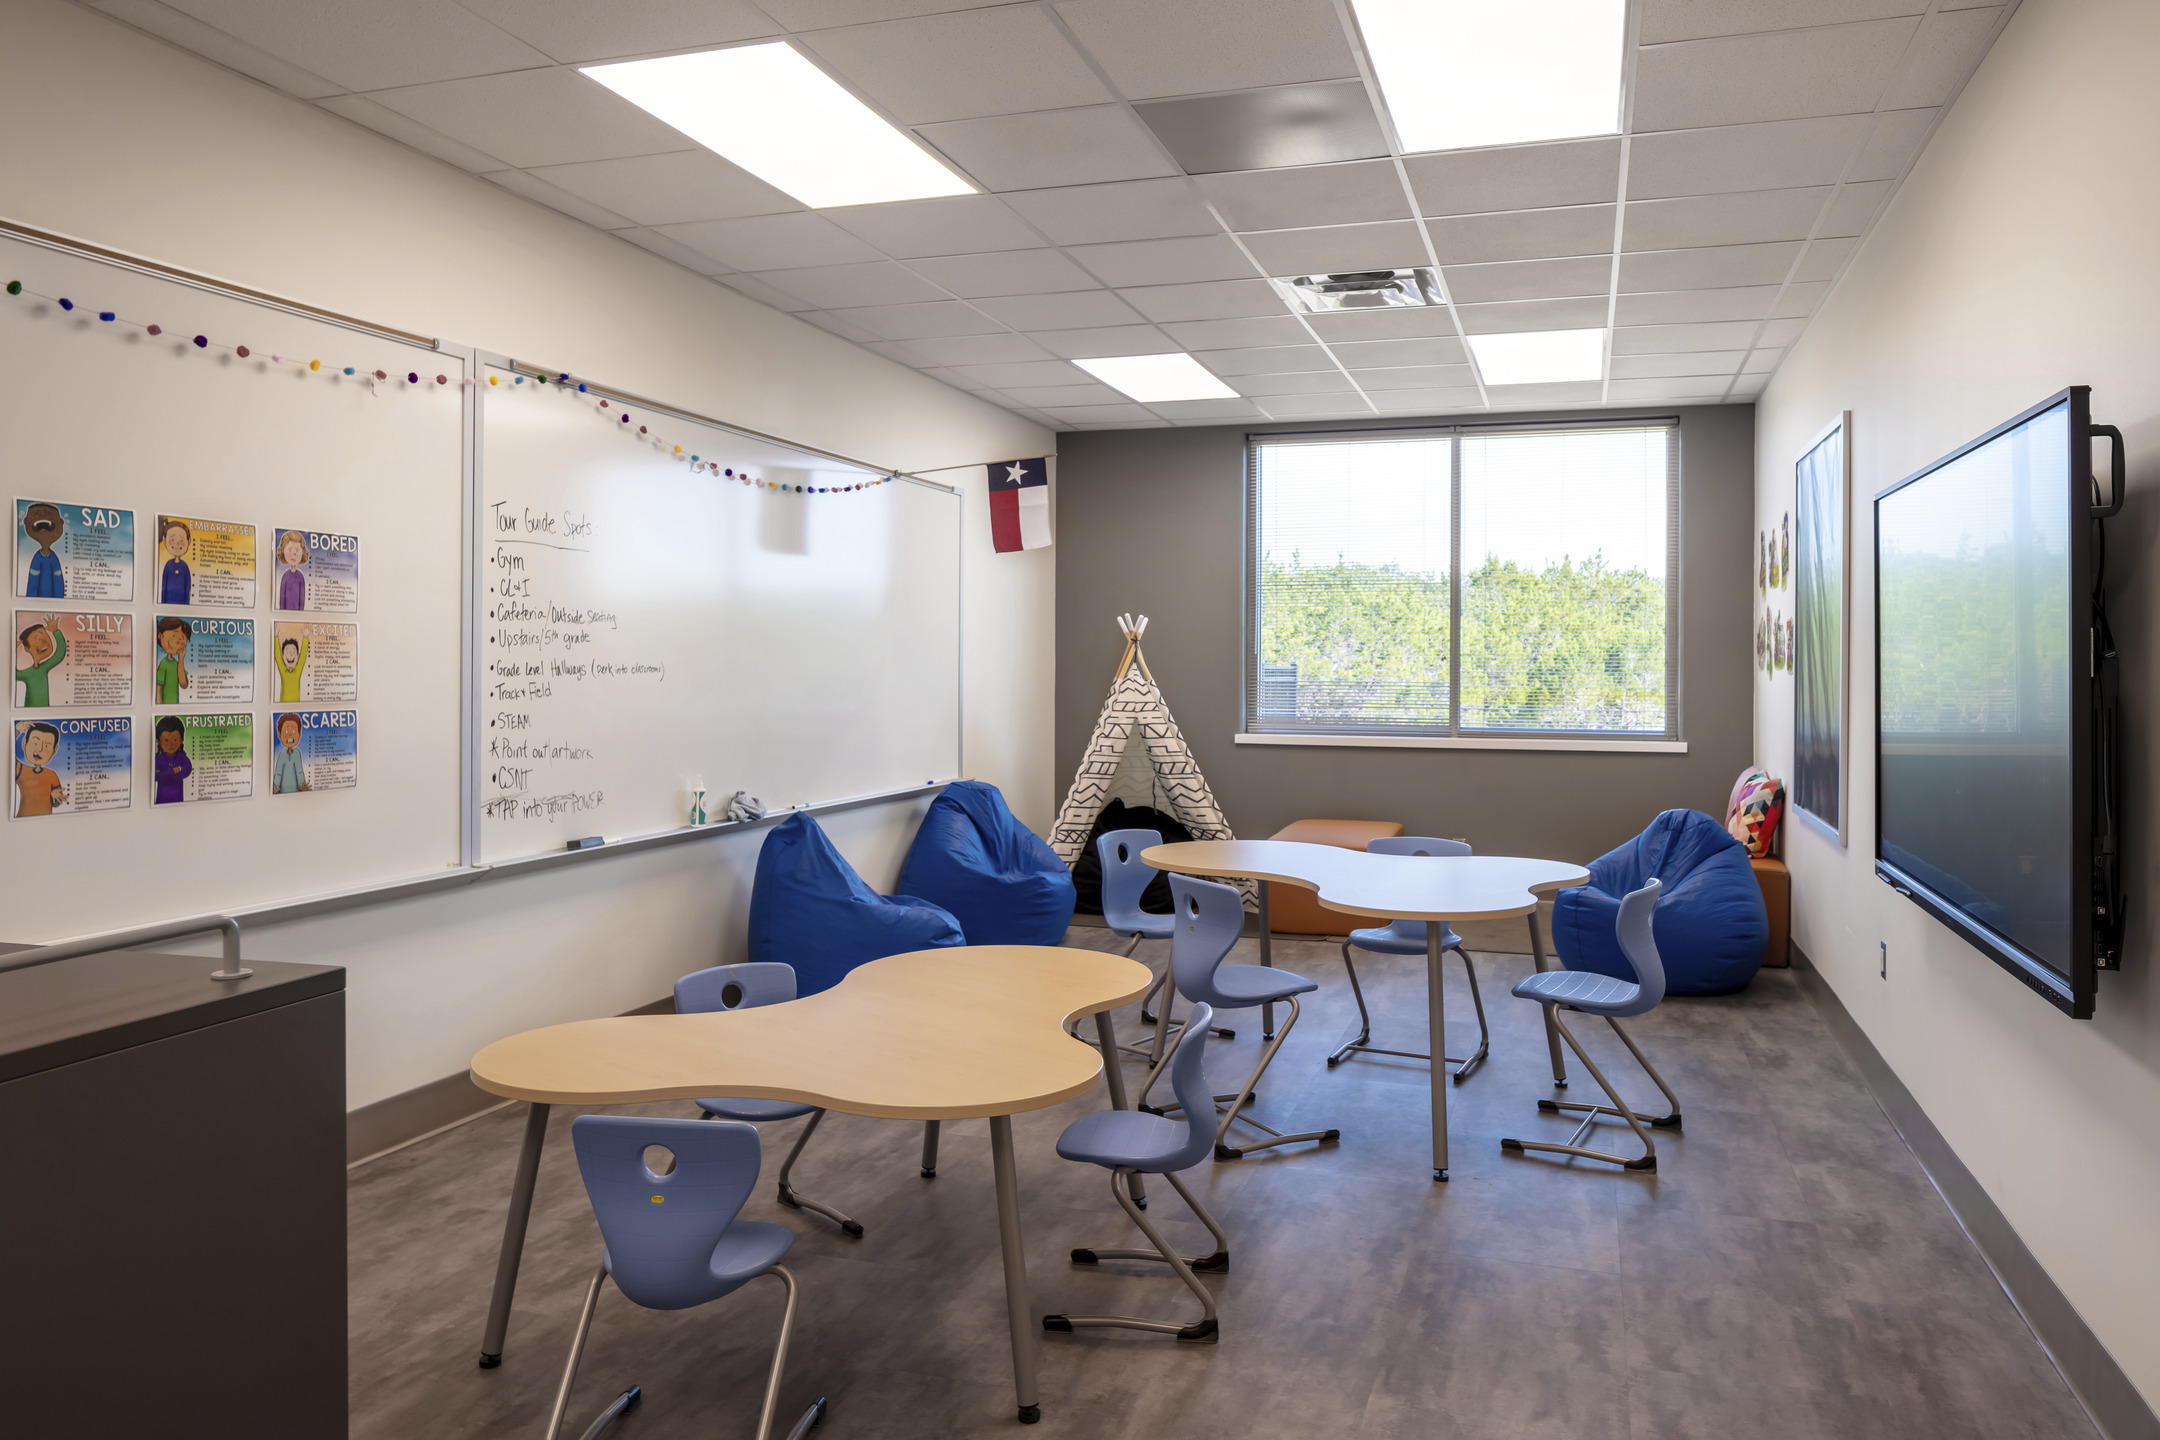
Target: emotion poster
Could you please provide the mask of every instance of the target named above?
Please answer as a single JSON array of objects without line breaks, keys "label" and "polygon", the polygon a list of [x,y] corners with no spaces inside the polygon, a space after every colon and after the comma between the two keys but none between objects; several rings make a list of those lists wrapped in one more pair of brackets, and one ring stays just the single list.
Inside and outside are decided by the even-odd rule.
[{"label": "emotion poster", "polygon": [[246,713],[218,713],[212,714],[158,715],[152,721],[152,805],[163,806],[251,798],[253,791],[253,715]]},{"label": "emotion poster", "polygon": [[282,612],[358,613],[359,545],[358,537],[277,525],[271,532],[274,537],[275,610]]},{"label": "emotion poster", "polygon": [[230,706],[253,703],[255,682],[255,619],[248,617],[223,617],[158,614],[153,623],[154,642],[153,703],[164,706],[189,705]]},{"label": "emotion poster", "polygon": [[153,563],[156,580],[154,599],[159,605],[251,609],[257,604],[257,563],[255,526],[245,524],[160,513],[157,518]]},{"label": "emotion poster", "polygon": [[114,507],[20,498],[15,502],[14,595],[21,598],[82,603],[129,602],[135,598],[136,551],[134,511]]},{"label": "emotion poster", "polygon": [[132,722],[128,716],[77,717],[56,716],[16,719],[11,726],[9,817],[29,820],[131,807]]},{"label": "emotion poster", "polygon": [[20,709],[96,706],[126,706],[133,703],[133,616],[128,614],[18,610],[14,612],[14,704]]},{"label": "emotion poster", "polygon": [[272,795],[355,788],[357,784],[357,719],[354,711],[283,711],[272,716],[271,785]]},{"label": "emotion poster", "polygon": [[357,703],[357,625],[349,622],[273,621],[272,648],[269,656],[270,678],[277,688],[273,698],[279,705]]}]

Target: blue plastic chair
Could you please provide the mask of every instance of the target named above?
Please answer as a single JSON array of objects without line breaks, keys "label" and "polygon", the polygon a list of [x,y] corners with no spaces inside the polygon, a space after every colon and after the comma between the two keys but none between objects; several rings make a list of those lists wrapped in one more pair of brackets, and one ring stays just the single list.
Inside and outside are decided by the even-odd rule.
[{"label": "blue plastic chair", "polygon": [[[1069,1332],[1081,1327],[1120,1327],[1172,1334],[1181,1339],[1214,1341],[1219,1330],[1214,1297],[1196,1278],[1195,1271],[1227,1271],[1229,1260],[1227,1236],[1177,1174],[1206,1158],[1212,1145],[1205,1124],[1128,1110],[1112,1110],[1084,1116],[1066,1128],[1056,1145],[1060,1157],[1110,1169],[1112,1196],[1155,1249],[1073,1249],[1070,1257],[1075,1265],[1093,1265],[1105,1258],[1166,1262],[1202,1303],[1201,1320],[1182,1323],[1112,1315],[1045,1315],[1042,1324],[1046,1331]],[[1127,1176],[1158,1173],[1167,1180],[1214,1237],[1217,1249],[1206,1257],[1186,1261],[1170,1246],[1128,1194]],[[1205,1038],[1213,1011],[1204,1003],[1195,1006],[1174,1055],[1170,1081],[1186,1116],[1209,1113],[1213,1104],[1204,1071]]]},{"label": "blue plastic chair", "polygon": [[[1629,1170],[1656,1170],[1655,1145],[1646,1127],[1677,1128],[1682,1124],[1677,1097],[1618,1021],[1654,1010],[1666,993],[1666,976],[1651,925],[1662,882],[1653,878],[1621,900],[1615,922],[1617,942],[1637,978],[1632,982],[1589,971],[1562,970],[1533,973],[1515,986],[1512,994],[1543,1004],[1548,1019],[1612,1101],[1611,1106],[1540,1099],[1539,1110],[1549,1113],[1585,1111],[1583,1120],[1566,1144],[1503,1138],[1502,1151],[1550,1151],[1616,1163]],[[1664,1117],[1638,1117],[1560,1019],[1563,1008],[1603,1017],[1664,1095],[1670,1110]],[[1623,1118],[1643,1144],[1644,1154],[1634,1159],[1580,1144],[1601,1114]]]},{"label": "blue plastic chair", "polygon": [[[788,1294],[757,1432],[758,1440],[769,1438],[796,1308],[796,1282],[780,1261],[792,1246],[793,1234],[783,1226],[739,1220],[739,1212],[756,1182],[762,1158],[757,1130],[744,1123],[584,1114],[572,1123],[572,1137],[582,1178],[605,1244],[601,1261],[589,1285],[547,1429],[547,1440],[557,1440],[603,1284],[610,1277],[629,1301],[653,1310],[684,1310],[721,1298],[761,1275],[775,1275]],[[583,1436],[590,1440],[641,1402],[640,1386],[622,1392]],[[806,1410],[787,1436],[795,1440],[823,1417],[828,1404],[822,1396]],[[648,1167],[644,1153],[657,1145],[674,1157],[665,1172]]]},{"label": "blue plastic chair", "polygon": [[[1106,832],[1095,840],[1101,875],[1101,905],[1106,925],[1113,933],[1130,939],[1125,955],[1130,959],[1141,940],[1171,940],[1176,920],[1171,912],[1148,912],[1141,908],[1142,895],[1159,872],[1140,858],[1145,849],[1164,843],[1161,833],[1151,829],[1138,828]],[[1153,1005],[1172,980],[1168,966],[1141,1002],[1141,1023],[1158,1027],[1151,1047],[1124,1045],[1120,1048],[1148,1060],[1151,1065],[1159,1064],[1171,1038],[1181,1032],[1153,1013]],[[1232,1030],[1216,1027],[1213,1032],[1222,1038],[1235,1038]],[[1069,1026],[1076,1038],[1088,1039]]]},{"label": "blue plastic chair", "polygon": [[[675,1008],[679,1014],[734,1010],[790,1001],[797,998],[796,976],[792,966],[777,962],[751,962],[699,970],[679,978],[674,987]],[[810,1119],[797,1138],[779,1171],[777,1199],[787,1207],[812,1211],[833,1220],[850,1237],[861,1238],[865,1227],[835,1208],[799,1195],[789,1182],[793,1165],[826,1114],[823,1108],[791,1101],[747,1098],[702,1098],[697,1101],[707,1119],[722,1119],[759,1124],[779,1122],[807,1115]]]},{"label": "blue plastic chair", "polygon": [[[1430,1060],[1430,1054],[1387,1049],[1370,1044],[1370,1018],[1351,955],[1352,947],[1378,953],[1424,957],[1428,952],[1428,921],[1395,919],[1385,926],[1353,930],[1343,945],[1343,959],[1360,1015],[1360,1033],[1327,1058],[1332,1068],[1353,1054],[1360,1052]],[[1442,1062],[1456,1066],[1450,1077],[1458,1085],[1484,1061],[1489,1051],[1489,1031],[1473,962],[1463,948],[1460,937],[1443,923],[1441,927],[1441,951],[1455,953],[1465,964],[1479,1025],[1481,1043],[1471,1057],[1459,1061],[1443,1055]],[[1398,836],[1372,839],[1365,847],[1369,853],[1420,856],[1464,856],[1473,853],[1467,842],[1443,838]]]},{"label": "blue plastic chair", "polygon": [[[1254,1069],[1237,1094],[1213,1097],[1233,1102],[1222,1114],[1215,1136],[1215,1156],[1220,1159],[1234,1159],[1259,1150],[1306,1140],[1328,1142],[1340,1139],[1339,1129],[1286,1135],[1242,1113],[1267,1067],[1294,1027],[1301,1011],[1296,996],[1317,990],[1318,984],[1291,972],[1265,966],[1222,963],[1242,934],[1244,918],[1243,898],[1234,886],[1173,874],[1169,877],[1178,925],[1173,935],[1171,972],[1178,992],[1194,1004],[1210,1006],[1210,1014],[1288,1001],[1290,1016],[1267,1042]],[[1273,1137],[1237,1148],[1223,1143],[1232,1122],[1243,1122]],[[1140,1091],[1141,1109],[1162,1067],[1159,1063]]]}]

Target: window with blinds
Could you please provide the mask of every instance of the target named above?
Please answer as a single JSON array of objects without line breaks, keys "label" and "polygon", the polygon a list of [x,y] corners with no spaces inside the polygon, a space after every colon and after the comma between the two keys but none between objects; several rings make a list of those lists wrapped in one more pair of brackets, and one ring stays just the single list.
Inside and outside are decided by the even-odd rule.
[{"label": "window with blinds", "polygon": [[1249,447],[1246,731],[1250,733],[1324,733],[1427,736],[1486,735],[1676,738],[1678,428],[1670,421],[1620,425],[1502,426],[1256,437]]}]

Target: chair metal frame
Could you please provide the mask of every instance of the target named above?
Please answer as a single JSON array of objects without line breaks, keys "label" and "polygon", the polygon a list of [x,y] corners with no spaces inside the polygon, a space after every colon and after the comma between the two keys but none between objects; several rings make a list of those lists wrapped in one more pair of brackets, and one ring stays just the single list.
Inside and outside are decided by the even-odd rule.
[{"label": "chair metal frame", "polygon": [[[1352,948],[1364,948],[1352,935],[1342,943],[1343,961],[1360,1017],[1359,1033],[1326,1058],[1331,1069],[1357,1053],[1432,1060],[1428,1052],[1409,1052],[1371,1045],[1371,1019],[1351,954]],[[1459,1085],[1489,1057],[1490,1034],[1474,963],[1458,939],[1443,948],[1442,955],[1452,950],[1465,964],[1479,1029],[1479,1046],[1466,1060],[1442,1055],[1441,1062],[1457,1067],[1449,1073],[1452,1082]],[[1376,837],[1366,845],[1367,853],[1434,856],[1469,855],[1473,849],[1468,843],[1439,837]],[[1400,953],[1425,955],[1426,943],[1421,941],[1417,950]],[[1373,948],[1372,954],[1397,953]],[[1416,922],[1428,926],[1442,922]]]},{"label": "chair metal frame", "polygon": [[[1121,876],[1133,869],[1147,870],[1151,876],[1160,872],[1136,858],[1143,847],[1162,844],[1161,833],[1147,828],[1104,832],[1094,840],[1105,893],[1103,908],[1105,922],[1114,934],[1128,935],[1116,922],[1124,915],[1124,895],[1115,902],[1119,913],[1112,914],[1113,903],[1107,895],[1112,874]],[[1173,1021],[1171,1030],[1164,1032],[1151,1006],[1172,980],[1168,964],[1139,1003],[1141,1024],[1159,1028],[1151,1044],[1119,1044],[1119,1050],[1155,1066],[1162,1061],[1167,1038],[1182,1033],[1182,1022]],[[1145,882],[1130,895],[1131,915],[1174,922],[1174,912],[1147,912],[1139,909],[1139,895],[1145,888]],[[1129,932],[1124,958],[1132,958],[1142,940],[1153,938],[1140,929]],[[1080,1033],[1078,1020],[1069,1021],[1065,1028],[1072,1037],[1099,1048],[1099,1042]],[[1235,1030],[1215,1026],[1211,1032],[1220,1038],[1235,1039]],[[1130,852],[1126,858],[1115,855],[1120,846]]]}]

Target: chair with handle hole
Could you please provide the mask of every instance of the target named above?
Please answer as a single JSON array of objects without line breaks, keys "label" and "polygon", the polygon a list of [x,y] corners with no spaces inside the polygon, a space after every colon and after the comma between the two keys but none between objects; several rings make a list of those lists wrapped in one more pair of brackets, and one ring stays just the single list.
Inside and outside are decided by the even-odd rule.
[{"label": "chair with handle hole", "polygon": [[[1465,964],[1480,1031],[1479,1047],[1466,1060],[1442,1056],[1443,1063],[1455,1065],[1450,1079],[1458,1085],[1480,1066],[1489,1053],[1489,1032],[1474,964],[1462,946],[1461,938],[1442,922],[1396,919],[1384,926],[1353,930],[1342,946],[1343,960],[1360,1016],[1360,1032],[1327,1058],[1331,1068],[1358,1052],[1430,1060],[1430,1054],[1382,1048],[1371,1044],[1371,1019],[1351,954],[1353,948],[1384,954],[1424,956],[1428,955],[1428,925],[1440,922],[1442,953],[1453,951]],[[1431,837],[1378,837],[1366,843],[1368,853],[1399,855],[1448,857],[1471,855],[1472,847],[1464,841]]]}]

